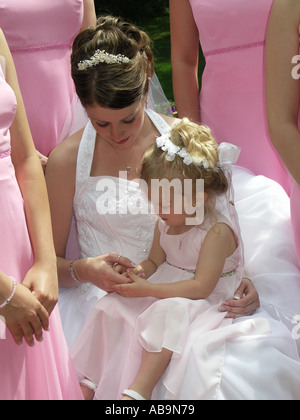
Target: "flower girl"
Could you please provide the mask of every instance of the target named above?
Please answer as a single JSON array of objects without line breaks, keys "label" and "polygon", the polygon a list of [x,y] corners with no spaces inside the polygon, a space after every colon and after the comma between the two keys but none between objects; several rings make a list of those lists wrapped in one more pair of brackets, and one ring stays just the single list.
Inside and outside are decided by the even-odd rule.
[{"label": "flower girl", "polygon": [[[169,132],[157,139],[156,143],[145,153],[142,163],[140,177],[159,218],[155,230],[153,245],[147,260],[133,270],[127,270],[124,274],[131,278],[131,283],[115,286],[115,292],[101,299],[92,312],[71,352],[77,372],[82,377],[81,388],[86,399],[132,399],[139,400],[155,398],[154,388],[164,386],[166,399],[182,399],[184,386],[192,399],[216,399],[220,385],[225,354],[225,342],[232,337],[250,332],[241,324],[235,325],[218,310],[223,301],[233,296],[242,279],[243,267],[243,248],[233,201],[230,165],[236,162],[241,149],[227,143],[218,146],[208,128],[184,119]],[[268,329],[267,322],[255,319],[251,333],[258,329],[263,333]],[[164,188],[154,191],[156,180],[162,185],[170,185],[168,199],[165,199]],[[188,210],[186,204],[189,200],[191,205]],[[173,187],[180,184],[180,191]]]}]

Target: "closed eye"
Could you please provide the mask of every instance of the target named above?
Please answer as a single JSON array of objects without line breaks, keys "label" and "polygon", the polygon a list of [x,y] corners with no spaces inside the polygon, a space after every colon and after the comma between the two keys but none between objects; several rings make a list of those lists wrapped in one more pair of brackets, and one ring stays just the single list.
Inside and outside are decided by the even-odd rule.
[{"label": "closed eye", "polygon": [[132,118],[132,119],[124,121],[126,120],[122,121],[126,124],[130,124],[134,122],[135,121],[135,117]]},{"label": "closed eye", "polygon": [[103,128],[107,127],[109,123],[103,123],[97,122],[97,125],[102,128]]}]

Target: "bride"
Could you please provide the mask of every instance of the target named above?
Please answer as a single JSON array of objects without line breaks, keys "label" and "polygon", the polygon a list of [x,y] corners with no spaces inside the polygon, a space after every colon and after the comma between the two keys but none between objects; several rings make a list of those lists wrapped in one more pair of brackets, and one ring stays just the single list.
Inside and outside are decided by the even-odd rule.
[{"label": "bride", "polygon": [[[153,59],[148,35],[128,23],[112,17],[100,17],[95,28],[81,32],[74,42],[72,58],[72,74],[78,95],[90,120],[85,129],[77,133],[57,147],[49,159],[46,175],[49,193],[61,291],[60,296],[60,309],[65,335],[71,348],[90,312],[99,299],[111,291],[112,284],[127,281],[112,268],[117,262],[126,267],[132,267],[145,259],[151,248],[156,217],[143,211],[147,206],[136,182],[139,164],[145,150],[177,121],[170,117],[162,116],[147,108],[147,97],[149,81],[154,71]],[[227,343],[221,385],[216,399],[299,399],[300,365],[297,342],[292,335],[296,325],[292,323],[300,312],[300,275],[294,254],[287,196],[278,184],[263,177],[255,177],[245,169],[236,167],[234,171],[234,184],[236,192],[236,203],[245,245],[246,271],[254,281],[262,301],[262,308],[253,315],[259,304],[257,293],[251,281],[246,278],[237,293],[242,299],[223,303],[223,309],[231,317],[249,315],[233,321],[237,323],[244,322],[248,333]],[[80,259],[66,259],[66,247],[74,211],[80,250]],[[191,359],[183,379],[186,385],[173,399],[187,399],[196,393],[193,378],[194,363]],[[123,194],[110,197],[98,188],[99,180],[108,179],[117,186],[114,191],[127,190],[126,201]],[[256,318],[266,318],[270,331],[255,336],[251,335],[251,327]],[[106,205],[119,209],[117,214],[99,214],[96,203],[105,195]],[[155,399],[165,399],[167,392],[162,380],[157,386],[153,395]],[[135,215],[125,210],[130,206],[140,205]],[[109,395],[109,391],[103,398],[116,399],[118,395]],[[126,173],[126,180],[119,177],[119,173]]]}]

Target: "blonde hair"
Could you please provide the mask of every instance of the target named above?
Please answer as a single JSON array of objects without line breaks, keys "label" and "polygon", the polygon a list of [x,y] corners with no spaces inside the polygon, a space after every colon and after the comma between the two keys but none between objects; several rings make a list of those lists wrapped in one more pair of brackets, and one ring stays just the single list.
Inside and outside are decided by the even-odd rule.
[{"label": "blonde hair", "polygon": [[163,150],[155,144],[150,147],[144,155],[141,166],[140,172],[140,176],[142,180],[146,181],[149,186],[151,179],[179,179],[182,181],[185,179],[190,179],[194,181],[194,191],[196,191],[196,180],[200,179],[204,180],[204,191],[207,195],[205,208],[206,212],[213,210],[215,206],[215,201],[216,197],[226,193],[229,187],[227,178],[222,169],[218,165],[219,158],[218,153],[218,146],[208,126],[198,125],[192,122],[186,118],[170,130],[170,138],[173,144],[181,148],[185,148],[192,158],[197,162],[209,162],[209,167],[196,164],[185,165],[182,157],[176,155],[173,161],[168,160],[168,152]]},{"label": "blonde hair", "polygon": [[[106,108],[121,109],[129,106],[145,97],[148,91],[148,80],[154,75],[154,62],[150,39],[146,33],[140,30],[136,26],[124,21],[123,19],[111,16],[103,16],[98,19],[96,26],[88,28],[80,33],[75,39],[71,57],[72,77],[74,81],[78,97],[84,107],[91,105],[95,103]],[[79,63],[92,58],[97,50],[103,51],[114,56],[122,55],[129,58],[129,62],[111,64],[103,63],[87,68],[83,71],[78,68]]]}]

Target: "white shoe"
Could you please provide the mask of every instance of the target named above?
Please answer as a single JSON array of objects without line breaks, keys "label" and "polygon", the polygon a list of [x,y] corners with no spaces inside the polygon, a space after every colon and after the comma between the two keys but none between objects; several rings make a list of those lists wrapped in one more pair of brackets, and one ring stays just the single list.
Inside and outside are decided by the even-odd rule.
[{"label": "white shoe", "polygon": [[135,391],[126,389],[127,390],[124,390],[122,394],[123,396],[127,396],[134,399],[134,400],[141,401],[145,401],[146,399],[140,395],[140,394]]},{"label": "white shoe", "polygon": [[95,393],[97,389],[97,385],[96,385],[91,381],[85,378],[86,379],[83,379],[80,383],[80,385],[84,386],[88,388],[94,392]]}]

